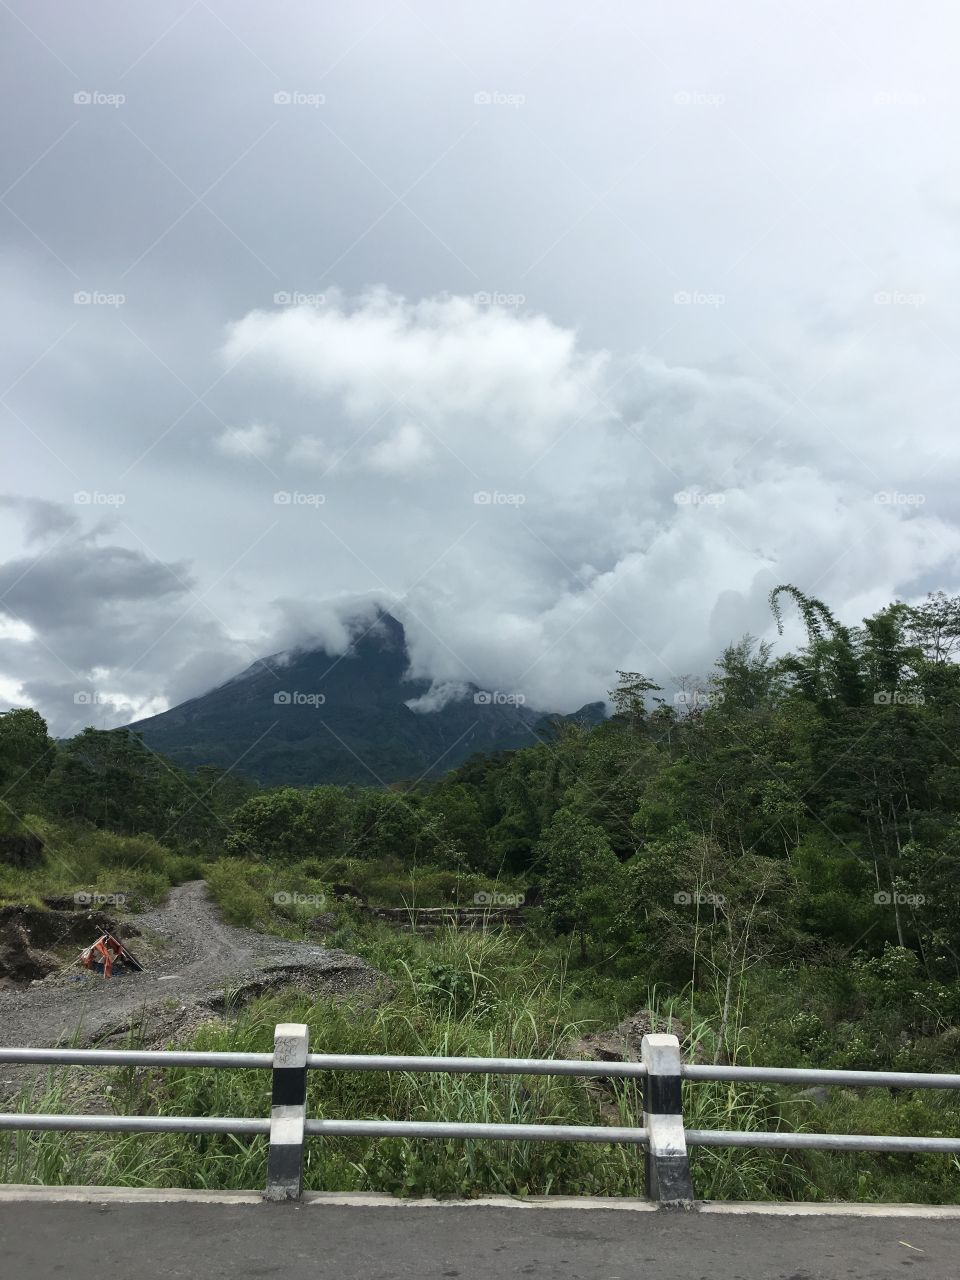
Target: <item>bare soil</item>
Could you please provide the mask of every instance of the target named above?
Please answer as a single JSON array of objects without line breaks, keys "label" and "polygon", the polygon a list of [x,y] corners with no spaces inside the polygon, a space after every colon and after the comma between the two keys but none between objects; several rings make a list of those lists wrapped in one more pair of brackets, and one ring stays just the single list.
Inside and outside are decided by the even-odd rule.
[{"label": "bare soil", "polygon": [[[108,980],[73,963],[41,979],[0,989],[0,1047],[107,1044],[136,1026],[148,1047],[184,1035],[202,1022],[257,995],[292,985],[312,994],[339,997],[357,994],[386,995],[388,980],[358,957],[305,942],[297,942],[227,925],[221,918],[202,880],[174,887],[164,904],[129,921],[117,919],[112,930],[145,967],[144,972],[116,973]],[[13,1068],[0,1063],[0,1095],[9,1094],[36,1074],[36,1068]],[[82,946],[94,942],[103,921],[90,919]],[[50,946],[49,939],[35,939],[38,946]],[[19,924],[31,935],[35,928]]]}]

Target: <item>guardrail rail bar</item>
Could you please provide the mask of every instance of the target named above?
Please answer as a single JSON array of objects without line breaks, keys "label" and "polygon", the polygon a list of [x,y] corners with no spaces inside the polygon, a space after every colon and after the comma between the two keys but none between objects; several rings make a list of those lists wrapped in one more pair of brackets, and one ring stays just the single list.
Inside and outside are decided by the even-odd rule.
[{"label": "guardrail rail bar", "polygon": [[[640,1062],[309,1053],[309,1030],[305,1024],[278,1024],[272,1054],[136,1050],[0,1048],[0,1063],[77,1066],[187,1067],[272,1070],[271,1118],[29,1114],[20,1112],[0,1114],[0,1131],[80,1131],[265,1135],[269,1138],[265,1199],[298,1200],[302,1192],[305,1139],[314,1136],[341,1136],[617,1143],[644,1147],[647,1196],[662,1205],[692,1206],[694,1202],[687,1148],[697,1146],[850,1150],[960,1154],[960,1138],[909,1135],[895,1136],[686,1129],[682,1109],[682,1082],[741,1081],[903,1089],[960,1089],[960,1074],[915,1073],[691,1064],[681,1063],[679,1039],[671,1034],[647,1034],[642,1039]],[[636,1127],[401,1121],[385,1119],[307,1119],[306,1088],[309,1070],[538,1075],[630,1079],[643,1082],[643,1121]]]}]

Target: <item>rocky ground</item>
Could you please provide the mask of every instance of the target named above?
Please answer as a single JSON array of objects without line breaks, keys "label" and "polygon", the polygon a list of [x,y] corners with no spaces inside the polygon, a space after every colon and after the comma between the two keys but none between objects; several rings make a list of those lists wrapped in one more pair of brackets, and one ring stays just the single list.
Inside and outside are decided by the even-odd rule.
[{"label": "rocky ground", "polygon": [[[164,905],[126,921],[118,921],[113,931],[144,965],[144,972],[117,973],[108,980],[71,962],[40,980],[8,985],[0,991],[0,1047],[109,1044],[135,1026],[148,1047],[167,1042],[232,1005],[281,987],[296,986],[317,995],[383,994],[387,980],[358,957],[305,942],[296,942],[224,924],[202,880],[174,887]],[[0,1094],[9,1094],[26,1082],[28,1069],[0,1066]],[[90,921],[84,946],[95,940],[102,920]],[[19,923],[20,936],[37,928]]]}]

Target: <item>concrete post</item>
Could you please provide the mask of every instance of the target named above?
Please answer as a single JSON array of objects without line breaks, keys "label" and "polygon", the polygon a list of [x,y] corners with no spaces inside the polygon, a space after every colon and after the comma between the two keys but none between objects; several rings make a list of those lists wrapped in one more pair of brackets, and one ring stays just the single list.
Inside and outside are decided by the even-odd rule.
[{"label": "concrete post", "polygon": [[643,1090],[643,1122],[648,1134],[645,1163],[647,1197],[664,1205],[688,1208],[693,1206],[693,1192],[686,1146],[681,1096],[680,1047],[676,1036],[664,1034],[649,1034],[642,1037],[641,1058],[647,1069]]},{"label": "concrete post", "polygon": [[275,1031],[272,1084],[272,1103],[267,1180],[265,1199],[275,1201],[300,1199],[302,1190],[304,1127],[306,1108],[307,1055],[309,1050],[309,1028],[303,1024],[277,1024]]}]

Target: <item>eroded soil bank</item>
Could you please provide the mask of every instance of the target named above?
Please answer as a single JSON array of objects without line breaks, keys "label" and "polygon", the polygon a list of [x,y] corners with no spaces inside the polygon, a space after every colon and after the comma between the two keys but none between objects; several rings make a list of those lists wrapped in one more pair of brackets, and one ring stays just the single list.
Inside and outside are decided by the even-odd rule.
[{"label": "eroded soil bank", "polygon": [[[387,980],[358,957],[307,942],[296,942],[224,924],[202,880],[174,887],[163,905],[129,920],[95,913],[44,912],[30,908],[10,907],[3,917],[0,947],[8,956],[5,988],[0,990],[0,1046],[50,1047],[66,1043],[84,1045],[107,1042],[136,1026],[146,1046],[161,1045],[224,1010],[226,994],[233,1006],[271,990],[294,985],[315,995],[340,996],[383,993]],[[77,952],[106,930],[113,932],[145,965],[143,973],[122,973],[106,979],[64,959],[64,947],[76,945]],[[8,1094],[25,1083],[25,1069],[0,1066],[0,1093]]]}]

